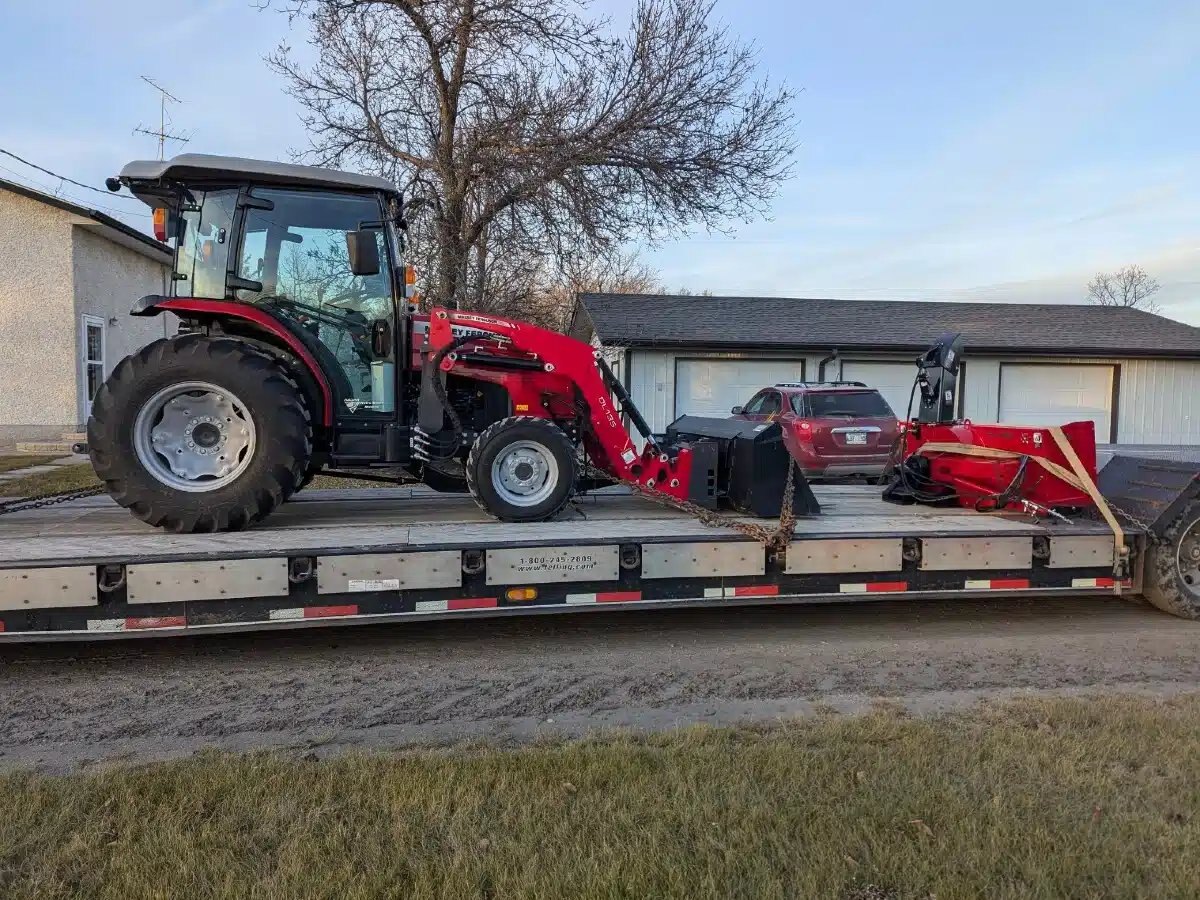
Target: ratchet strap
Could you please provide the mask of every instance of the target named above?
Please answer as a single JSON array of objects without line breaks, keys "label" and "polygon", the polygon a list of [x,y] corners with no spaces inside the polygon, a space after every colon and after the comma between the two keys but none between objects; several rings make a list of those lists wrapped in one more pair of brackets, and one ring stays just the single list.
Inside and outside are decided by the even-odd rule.
[{"label": "ratchet strap", "polygon": [[1042,457],[1011,451],[952,442],[930,442],[917,448],[914,453],[949,453],[993,459],[1018,459],[1025,455],[1052,475],[1089,496],[1112,531],[1115,539],[1113,568],[1115,592],[1119,594],[1126,571],[1128,552],[1123,529],[1060,427],[1052,426],[1044,429],[1050,434],[1070,465],[1070,470],[1051,460]]}]

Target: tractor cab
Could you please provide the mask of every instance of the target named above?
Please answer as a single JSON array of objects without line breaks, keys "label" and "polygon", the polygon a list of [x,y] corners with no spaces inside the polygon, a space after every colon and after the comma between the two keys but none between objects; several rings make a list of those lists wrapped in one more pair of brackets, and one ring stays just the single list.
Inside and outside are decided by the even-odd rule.
[{"label": "tractor cab", "polygon": [[395,449],[408,441],[399,422],[398,402],[408,387],[407,281],[403,260],[402,197],[392,183],[377,177],[290,164],[187,153],[165,161],[139,161],[128,164],[109,187],[123,185],[153,208],[155,236],[174,245],[174,263],[169,294],[143,298],[134,307],[135,316],[173,312],[190,324],[223,330],[295,354],[299,348],[317,362],[317,368],[295,372],[317,415],[317,450],[349,462],[402,457]]}]

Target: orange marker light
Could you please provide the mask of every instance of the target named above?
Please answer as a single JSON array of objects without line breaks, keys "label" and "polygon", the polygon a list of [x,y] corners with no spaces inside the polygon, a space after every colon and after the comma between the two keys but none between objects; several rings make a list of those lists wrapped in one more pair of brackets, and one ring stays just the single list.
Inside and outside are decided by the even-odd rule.
[{"label": "orange marker light", "polygon": [[511,588],[506,591],[506,598],[510,601],[531,601],[537,599],[538,593],[536,588],[528,587],[523,588]]},{"label": "orange marker light", "polygon": [[167,241],[167,209],[164,207],[155,207],[152,211],[153,234],[156,239],[162,242]]}]

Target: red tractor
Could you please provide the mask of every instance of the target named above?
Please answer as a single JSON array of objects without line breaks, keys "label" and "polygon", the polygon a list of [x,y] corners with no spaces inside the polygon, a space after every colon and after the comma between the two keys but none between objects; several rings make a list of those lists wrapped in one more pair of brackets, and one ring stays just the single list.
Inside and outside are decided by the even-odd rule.
[{"label": "red tractor", "polygon": [[[323,469],[421,481],[439,491],[469,491],[483,508],[504,521],[538,521],[557,515],[579,490],[617,481],[676,502],[691,500],[711,508],[722,502],[761,514],[778,514],[788,463],[777,426],[738,436],[719,419],[719,435],[705,437],[702,422],[669,442],[655,438],[600,354],[587,344],[525,323],[440,308],[419,315],[410,302],[411,274],[404,264],[403,202],[397,188],[382,178],[289,164],[186,153],[170,160],[130,162],[107,186],[126,188],[153,208],[156,237],[175,243],[171,295],[142,297],[132,315],[174,314],[181,321],[177,336],[155,342],[120,363],[94,399],[87,441],[93,465],[115,500],[147,523],[180,532],[240,529],[263,518]],[[815,511],[816,504],[802,479],[793,501],[796,511]],[[646,438],[642,451],[634,448],[625,419]],[[738,455],[756,462],[732,474],[732,457]]]}]

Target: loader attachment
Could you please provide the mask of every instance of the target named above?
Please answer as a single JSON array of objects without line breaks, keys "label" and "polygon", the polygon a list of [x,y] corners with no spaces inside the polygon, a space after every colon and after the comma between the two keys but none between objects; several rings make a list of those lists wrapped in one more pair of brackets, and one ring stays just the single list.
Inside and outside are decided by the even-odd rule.
[{"label": "loader attachment", "polygon": [[726,507],[751,515],[766,518],[778,517],[782,510],[789,466],[793,467],[792,513],[801,517],[820,514],[820,506],[802,472],[794,464],[784,444],[781,426],[777,423],[762,424],[739,420],[683,416],[669,426],[666,435],[666,453],[671,454],[686,447],[692,453],[692,474],[688,500],[711,509]]},{"label": "loader attachment", "polygon": [[1104,498],[1153,534],[1159,534],[1180,516],[1181,512],[1200,498],[1200,465],[1189,461],[1137,457],[1118,453],[1101,470],[1096,484]]}]

